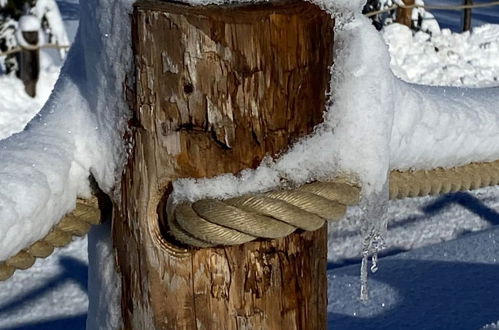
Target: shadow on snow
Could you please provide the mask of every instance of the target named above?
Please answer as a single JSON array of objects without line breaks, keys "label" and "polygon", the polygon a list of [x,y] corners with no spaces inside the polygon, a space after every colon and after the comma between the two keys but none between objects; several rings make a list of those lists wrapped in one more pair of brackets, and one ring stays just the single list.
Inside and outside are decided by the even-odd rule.
[{"label": "shadow on snow", "polygon": [[[46,294],[55,288],[69,281],[77,283],[82,290],[87,292],[87,280],[88,266],[79,260],[71,257],[60,257],[59,262],[63,269],[61,272],[45,282],[42,286],[27,293],[0,305],[0,317],[9,313],[17,309],[27,302],[34,300]],[[5,330],[38,329],[36,330],[49,329],[53,330],[62,329],[69,329],[74,330],[85,329],[86,313],[74,316],[58,318],[53,320],[44,320],[14,327],[2,328]]]},{"label": "shadow on snow", "polygon": [[[418,329],[478,329],[486,324],[497,321],[498,317],[499,295],[499,265],[490,264],[400,259],[396,258],[383,259],[383,265],[378,273],[370,275],[370,281],[380,282],[397,292],[396,302],[380,313],[369,314],[369,310],[380,306],[370,306],[370,304],[380,304],[378,300],[365,303],[358,302],[353,307],[351,313],[328,313],[328,324],[330,329]],[[355,265],[338,271],[336,277],[347,276],[352,278],[354,289],[358,296],[359,269]],[[335,287],[333,279],[330,297],[342,299],[342,287]],[[353,316],[353,310],[357,310],[357,316]],[[342,304],[338,300],[335,305]],[[364,317],[361,316],[364,308]]]}]

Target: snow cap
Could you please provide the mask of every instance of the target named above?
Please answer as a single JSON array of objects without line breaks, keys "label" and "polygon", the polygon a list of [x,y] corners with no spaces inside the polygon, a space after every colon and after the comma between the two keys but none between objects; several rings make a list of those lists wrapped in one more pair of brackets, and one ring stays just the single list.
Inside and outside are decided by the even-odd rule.
[{"label": "snow cap", "polygon": [[361,14],[362,10],[366,3],[366,0],[308,0],[317,5],[322,9],[327,11],[333,16],[339,18],[343,17],[348,18],[346,17],[351,17],[355,14]]},{"label": "snow cap", "polygon": [[25,32],[36,31],[40,30],[41,26],[40,20],[35,16],[31,15],[22,15],[19,21],[19,26],[21,31]]}]

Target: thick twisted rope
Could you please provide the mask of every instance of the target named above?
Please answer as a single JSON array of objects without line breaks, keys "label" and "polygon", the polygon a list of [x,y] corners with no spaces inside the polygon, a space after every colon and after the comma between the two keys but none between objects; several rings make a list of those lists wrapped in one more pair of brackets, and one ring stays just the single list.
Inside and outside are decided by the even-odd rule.
[{"label": "thick twisted rope", "polygon": [[[344,182],[314,182],[292,190],[273,191],[261,194],[238,197],[222,201],[211,199],[201,200],[194,203],[181,203],[168,212],[168,223],[171,234],[180,242],[195,247],[207,247],[242,244],[260,238],[278,238],[286,236],[298,229],[310,231],[321,228],[326,220],[339,220],[344,216],[347,206],[358,204],[361,189],[354,185]],[[390,175],[390,199],[441,194],[463,190],[469,190],[499,184],[499,161],[494,162],[471,164],[450,169],[442,169],[411,171],[392,171]],[[61,247],[70,243],[73,236],[82,236],[88,232],[92,224],[99,224],[101,215],[96,197],[89,200],[78,200],[76,209],[61,220],[47,236],[0,264],[0,281],[6,280],[18,269],[26,269],[32,266],[37,258],[44,258],[50,255],[56,247]]]},{"label": "thick twisted rope", "polygon": [[90,230],[91,226],[99,223],[101,216],[96,197],[86,200],[78,200],[74,211],[65,216],[52,230],[52,231],[41,240],[36,242],[29,247],[21,251],[4,262],[0,263],[0,282],[10,278],[17,269],[28,269],[33,265],[37,258],[45,258],[53,253],[54,248],[68,245],[72,240],[72,236],[83,236]]},{"label": "thick twisted rope", "polygon": [[[235,245],[245,243],[260,238],[277,238],[284,237],[298,229],[310,231],[318,229],[323,226],[326,220],[337,220],[342,218],[346,211],[346,206],[358,204],[360,189],[348,183],[330,182],[315,182],[292,190],[274,191],[257,195],[250,195],[224,200],[207,199],[191,203],[183,203],[175,207],[173,211],[169,211],[168,222],[171,233],[179,241],[187,245],[206,248],[221,245]],[[390,199],[443,194],[463,190],[467,190],[499,184],[499,161],[489,163],[471,164],[451,169],[442,169],[411,171],[392,171],[390,175]]]}]

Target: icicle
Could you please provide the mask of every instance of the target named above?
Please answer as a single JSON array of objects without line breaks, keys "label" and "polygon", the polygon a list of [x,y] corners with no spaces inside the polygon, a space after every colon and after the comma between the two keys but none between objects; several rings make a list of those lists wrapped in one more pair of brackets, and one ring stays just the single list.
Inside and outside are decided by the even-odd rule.
[{"label": "icicle", "polygon": [[377,260],[378,262],[378,251],[375,251],[372,256],[372,264],[371,269],[370,267],[372,273],[376,273],[378,269]]},{"label": "icicle", "polygon": [[380,192],[364,196],[360,206],[362,211],[361,228],[361,233],[363,238],[362,247],[362,257],[360,283],[361,284],[360,297],[361,302],[369,300],[368,283],[368,272],[369,256],[371,256],[371,265],[370,269],[373,274],[378,270],[378,253],[383,247],[384,243],[383,236],[385,235],[387,226],[387,219],[386,215],[388,206],[388,183],[385,184]]},{"label": "icicle", "polygon": [[364,302],[368,300],[368,273],[367,269],[368,265],[368,249],[364,249],[362,253],[361,274],[361,285],[360,296],[360,300]]}]

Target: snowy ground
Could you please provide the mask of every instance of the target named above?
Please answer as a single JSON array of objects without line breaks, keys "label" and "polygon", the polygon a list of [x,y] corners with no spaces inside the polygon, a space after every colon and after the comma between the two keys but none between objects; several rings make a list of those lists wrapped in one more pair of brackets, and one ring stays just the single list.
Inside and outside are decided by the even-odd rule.
[{"label": "snowy ground", "polygon": [[[499,276],[499,225],[499,194],[497,188],[487,188],[470,193],[459,193],[438,197],[416,198],[390,202],[390,220],[386,256],[381,258],[379,272],[370,275],[370,300],[366,303],[359,302],[359,259],[358,208],[351,208],[346,219],[330,227],[329,266],[328,272],[329,286],[329,324],[332,329],[476,329],[499,320],[499,285],[496,280]],[[87,306],[87,239],[80,239],[45,260],[39,260],[31,270],[17,272],[10,280],[0,283],[0,329],[84,329]],[[483,27],[472,35],[444,35],[430,40],[423,33],[416,36],[408,35],[402,27],[393,26],[384,33],[391,46],[392,65],[396,74],[408,80],[433,84],[475,85],[490,86],[499,76],[499,26]],[[20,130],[42,105],[56,79],[60,65],[52,54],[46,53],[42,58],[43,73],[39,85],[43,87],[38,98],[33,101],[24,95],[22,85],[13,78],[0,76],[0,138],[4,138]],[[58,1],[71,37],[76,29],[78,16],[78,5],[73,1]],[[498,11],[486,10],[481,17],[499,20]],[[456,28],[456,18],[449,15],[447,26]]]}]

